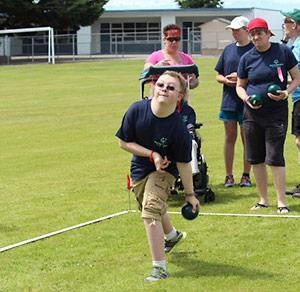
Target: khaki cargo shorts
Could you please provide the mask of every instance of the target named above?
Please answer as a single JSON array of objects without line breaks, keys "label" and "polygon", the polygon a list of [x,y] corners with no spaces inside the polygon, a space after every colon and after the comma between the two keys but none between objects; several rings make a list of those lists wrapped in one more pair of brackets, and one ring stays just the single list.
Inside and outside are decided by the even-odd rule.
[{"label": "khaki cargo shorts", "polygon": [[133,181],[132,184],[135,195],[138,205],[139,210],[142,212],[141,216],[145,219],[152,219],[156,220],[161,221],[161,216],[167,212],[167,200],[170,193],[170,188],[174,185],[175,181],[175,177],[167,172],[161,172],[155,171],[150,174],[146,177],[138,181]]}]

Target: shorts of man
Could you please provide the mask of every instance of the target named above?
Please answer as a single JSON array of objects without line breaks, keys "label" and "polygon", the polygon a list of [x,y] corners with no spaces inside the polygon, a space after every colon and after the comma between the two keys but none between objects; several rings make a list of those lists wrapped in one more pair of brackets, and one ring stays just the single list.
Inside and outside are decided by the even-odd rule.
[{"label": "shorts of man", "polygon": [[167,202],[170,191],[175,182],[175,177],[168,172],[164,172],[154,171],[144,178],[140,180],[132,182],[133,189],[137,202],[139,210],[143,213],[141,213],[142,218],[156,220],[161,221],[161,217],[167,212]]}]

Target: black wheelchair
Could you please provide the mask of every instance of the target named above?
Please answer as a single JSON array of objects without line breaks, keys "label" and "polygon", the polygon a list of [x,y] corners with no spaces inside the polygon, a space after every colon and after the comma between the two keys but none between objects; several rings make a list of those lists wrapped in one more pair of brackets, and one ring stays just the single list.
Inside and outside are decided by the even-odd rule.
[{"label": "black wheelchair", "polygon": [[[201,138],[197,131],[204,125],[201,123],[197,123],[194,125],[188,123],[187,128],[192,137],[193,142],[193,146],[194,156],[192,152],[192,157],[195,156],[197,161],[191,162],[196,164],[197,172],[193,175],[193,179],[194,191],[198,197],[204,196],[204,202],[211,202],[215,200],[215,194],[209,186],[208,166],[204,155],[201,151]],[[142,99],[148,99],[149,97],[145,96],[145,85],[149,83],[153,83],[157,80],[160,75],[166,71],[175,71],[180,73],[184,76],[188,76],[190,74],[195,74],[197,78],[199,75],[197,64],[191,65],[165,66],[151,66],[142,71],[139,78],[140,82],[140,94]],[[180,176],[178,177],[175,183],[175,187],[171,190],[171,194],[176,194],[180,191],[183,191],[183,187]]]}]

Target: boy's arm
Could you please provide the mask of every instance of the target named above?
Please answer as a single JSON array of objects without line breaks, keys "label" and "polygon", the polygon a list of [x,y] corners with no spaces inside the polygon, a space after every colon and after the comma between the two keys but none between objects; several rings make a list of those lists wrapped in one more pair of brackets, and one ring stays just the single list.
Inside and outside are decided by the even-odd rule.
[{"label": "boy's arm", "polygon": [[134,142],[126,142],[120,139],[119,140],[119,144],[120,148],[137,156],[144,157],[149,157],[154,154],[153,153],[152,150],[146,148]]},{"label": "boy's arm", "polygon": [[184,188],[186,196],[185,197],[186,202],[188,202],[193,206],[193,210],[195,213],[197,206],[201,206],[195,195],[193,185],[193,181],[191,164],[189,163],[185,163],[177,162],[176,165],[180,175]]}]

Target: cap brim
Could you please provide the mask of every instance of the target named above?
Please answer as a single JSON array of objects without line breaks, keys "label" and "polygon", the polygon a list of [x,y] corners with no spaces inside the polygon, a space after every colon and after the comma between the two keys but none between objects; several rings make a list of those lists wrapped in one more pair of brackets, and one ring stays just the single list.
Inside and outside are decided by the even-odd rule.
[{"label": "cap brim", "polygon": [[229,29],[240,29],[243,27],[238,26],[240,27],[236,27],[234,26],[229,25],[224,28]]},{"label": "cap brim", "polygon": [[285,12],[281,11],[281,14],[287,17],[291,18],[291,14],[289,12]]}]

